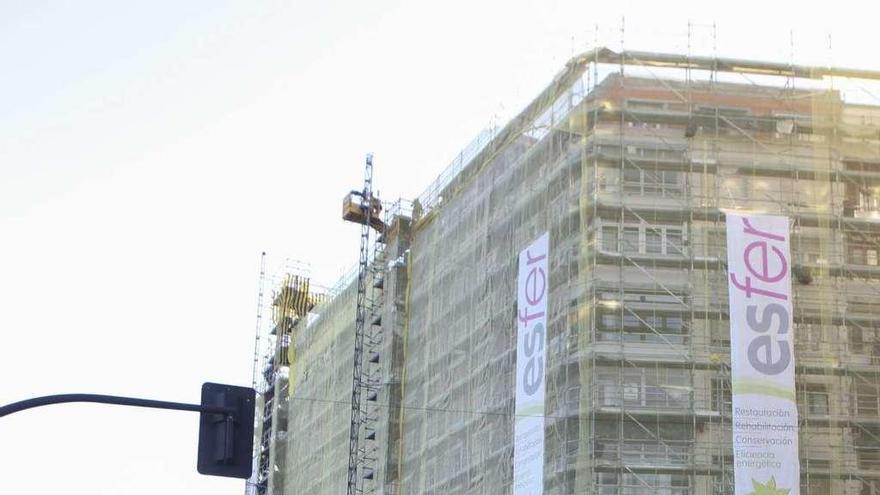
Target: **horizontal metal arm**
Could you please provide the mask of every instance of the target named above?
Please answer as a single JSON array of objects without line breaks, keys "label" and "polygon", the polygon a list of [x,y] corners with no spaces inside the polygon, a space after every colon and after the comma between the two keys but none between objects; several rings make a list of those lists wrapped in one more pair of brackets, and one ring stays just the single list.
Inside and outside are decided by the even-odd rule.
[{"label": "horizontal metal arm", "polygon": [[223,414],[229,416],[235,413],[235,409],[226,407],[195,404],[190,404],[106,395],[88,394],[63,394],[39,397],[13,403],[0,407],[0,417],[24,410],[48,405],[75,402],[87,402],[164,409]]}]

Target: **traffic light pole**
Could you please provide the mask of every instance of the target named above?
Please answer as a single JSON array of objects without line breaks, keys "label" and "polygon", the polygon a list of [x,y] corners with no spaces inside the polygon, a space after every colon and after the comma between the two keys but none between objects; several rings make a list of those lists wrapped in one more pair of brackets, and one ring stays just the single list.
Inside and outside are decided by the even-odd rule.
[{"label": "traffic light pole", "polygon": [[109,404],[151,408],[221,414],[231,417],[237,412],[235,408],[219,406],[181,403],[127,397],[91,394],[60,394],[33,398],[13,403],[0,407],[0,418],[24,410],[54,404],[78,402],[83,402]]},{"label": "traffic light pole", "polygon": [[87,394],[68,394],[44,396],[13,403],[0,407],[0,418],[20,411],[53,404],[81,402],[200,412],[197,469],[200,474],[248,479],[252,473],[252,463],[255,407],[255,390],[251,388],[212,383],[203,383],[200,404],[191,404],[107,395]]}]

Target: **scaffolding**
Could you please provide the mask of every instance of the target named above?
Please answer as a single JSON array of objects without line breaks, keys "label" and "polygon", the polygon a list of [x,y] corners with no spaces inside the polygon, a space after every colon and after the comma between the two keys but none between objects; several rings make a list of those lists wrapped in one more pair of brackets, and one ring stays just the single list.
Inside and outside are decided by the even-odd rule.
[{"label": "scaffolding", "polygon": [[[517,253],[546,230],[550,233],[544,477],[546,494],[733,494],[730,362],[724,218],[727,210],[787,215],[791,222],[795,348],[802,494],[880,494],[880,247],[880,104],[851,103],[842,88],[855,80],[858,87],[880,81],[880,72],[598,48],[573,58],[551,84],[504,128],[492,130],[418,199],[411,216],[389,216],[385,223],[403,227],[385,239],[385,257],[371,274],[372,284],[385,284],[377,322],[386,336],[376,410],[385,426],[377,428],[377,493],[510,493],[512,480]],[[297,451],[297,464],[287,463],[287,493],[339,493],[343,489],[346,376],[351,376],[354,288],[349,288],[315,308],[316,318],[295,334],[299,360],[292,370],[290,452]]]},{"label": "scaffolding", "polygon": [[[289,394],[290,398],[289,415],[287,448],[288,458],[298,460],[285,466],[285,493],[344,493],[347,489],[350,447],[351,405],[353,367],[352,352],[355,345],[360,267],[356,266],[344,275],[330,292],[335,295],[311,309],[309,317],[298,321],[293,330],[294,337],[289,352],[297,355],[291,361]],[[357,493],[396,493],[397,446],[400,432],[396,414],[388,411],[398,411],[401,391],[402,337],[406,286],[406,261],[412,204],[402,199],[384,206],[384,228],[378,241],[370,248],[365,279],[363,366],[360,382],[363,394],[359,408],[358,441],[359,457]]]},{"label": "scaffolding", "polygon": [[[284,484],[284,470],[287,460],[286,454],[289,405],[288,401],[289,377],[289,368],[296,355],[291,349],[290,344],[296,324],[307,317],[312,308],[326,298],[323,292],[317,291],[311,286],[308,273],[303,264],[290,261],[276,272],[270,307],[264,308],[264,285],[267,278],[266,256],[263,252],[261,259],[259,285],[253,383],[257,394],[254,460],[255,467],[253,476],[246,486],[247,495],[282,494]],[[268,327],[264,323],[266,308],[271,311]]]},{"label": "scaffolding", "polygon": [[[382,286],[381,277],[376,275],[376,265],[381,267],[383,262],[385,225],[381,218],[381,201],[373,192],[373,173],[372,154],[366,156],[364,185],[362,191],[353,191],[343,200],[343,220],[361,224],[353,353],[350,432],[349,443],[349,461],[347,477],[347,494],[375,493],[377,454],[376,424],[380,417],[375,405],[378,399],[380,380],[377,370],[380,359],[379,351],[383,338],[381,315],[376,309],[381,303]],[[370,251],[370,229],[375,229],[379,235],[373,245],[372,257]],[[368,279],[374,282],[368,285]]]}]

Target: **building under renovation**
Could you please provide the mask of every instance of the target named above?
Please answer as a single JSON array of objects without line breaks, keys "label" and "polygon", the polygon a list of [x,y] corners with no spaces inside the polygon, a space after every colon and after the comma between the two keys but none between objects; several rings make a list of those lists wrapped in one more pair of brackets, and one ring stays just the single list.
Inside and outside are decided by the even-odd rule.
[{"label": "building under renovation", "polygon": [[[729,329],[725,214],[732,211],[785,215],[790,221],[799,453],[802,495],[879,495],[880,483],[880,106],[849,101],[843,81],[880,81],[880,72],[752,61],[596,49],[572,59],[545,90],[505,127],[484,133],[410,208],[399,203],[383,211],[381,231],[369,248],[368,271],[347,276],[322,300],[304,287],[276,291],[272,358],[264,362],[255,493],[288,494],[345,494],[352,448],[357,448],[357,492],[393,495],[439,493],[512,494],[516,376],[517,263],[520,251],[549,231],[543,477],[544,494],[733,494],[733,468]],[[360,307],[364,310],[360,419],[351,429],[354,350]]]}]

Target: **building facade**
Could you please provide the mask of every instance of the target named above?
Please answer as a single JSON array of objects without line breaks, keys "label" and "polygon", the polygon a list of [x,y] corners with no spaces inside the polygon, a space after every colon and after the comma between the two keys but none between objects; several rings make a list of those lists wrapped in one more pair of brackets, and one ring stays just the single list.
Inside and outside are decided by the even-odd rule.
[{"label": "building facade", "polygon": [[[374,258],[371,330],[384,346],[376,362],[375,428],[360,441],[377,458],[376,469],[361,473],[363,492],[393,494],[446,493],[485,494],[512,493],[513,473],[517,266],[519,251],[547,231],[550,239],[546,346],[544,492],[556,494],[733,494],[729,324],[724,213],[757,212],[787,216],[790,220],[796,372],[802,494],[880,495],[880,243],[880,106],[849,102],[834,80],[880,80],[877,72],[597,49],[571,60],[544,91],[504,128],[495,131],[419,197],[412,214],[396,212]],[[342,493],[346,485],[354,297],[351,286],[298,320],[292,331],[286,455],[274,493]]]}]

